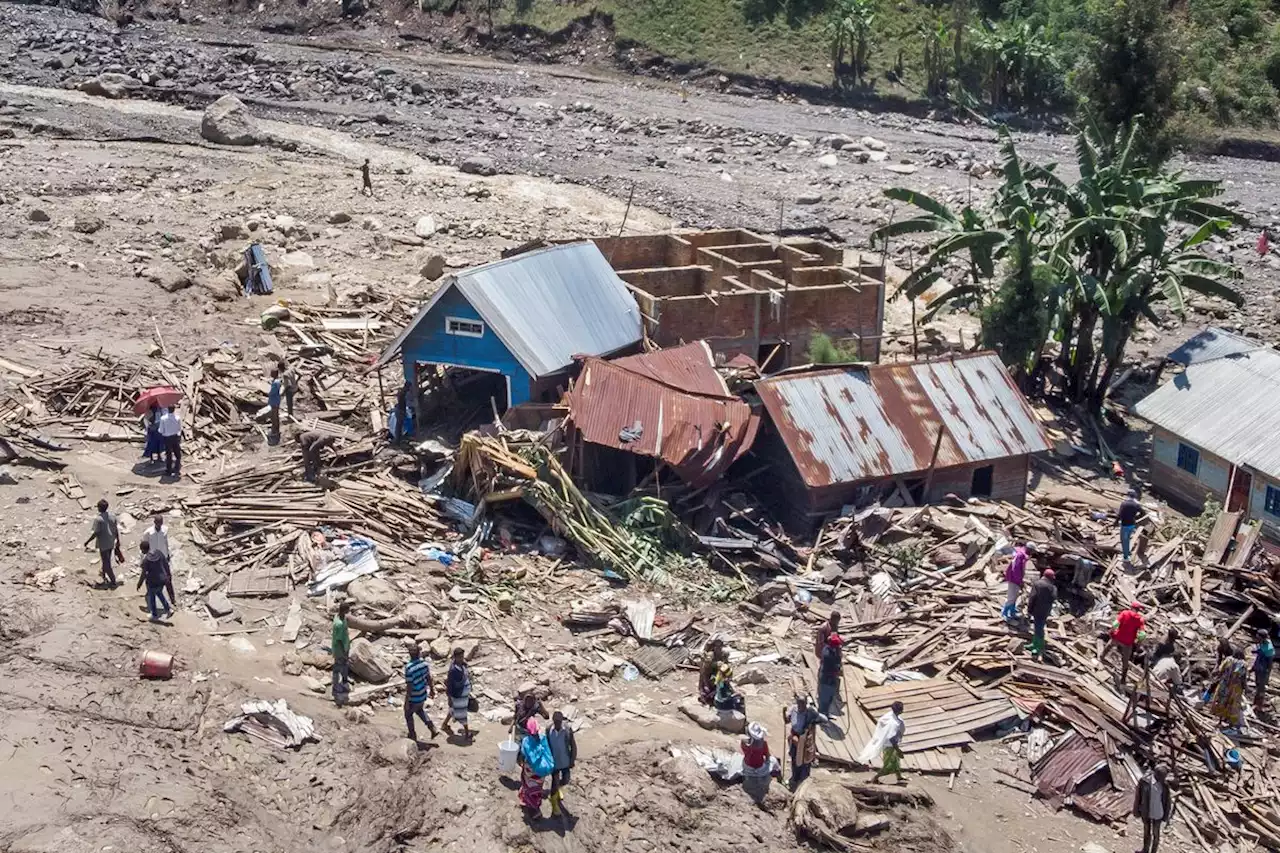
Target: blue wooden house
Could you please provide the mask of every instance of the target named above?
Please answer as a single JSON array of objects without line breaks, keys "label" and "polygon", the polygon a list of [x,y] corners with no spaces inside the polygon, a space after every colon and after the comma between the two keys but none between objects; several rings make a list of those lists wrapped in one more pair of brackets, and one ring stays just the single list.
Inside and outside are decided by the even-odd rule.
[{"label": "blue wooden house", "polygon": [[558,388],[565,387],[576,356],[605,356],[629,352],[638,347],[642,334],[640,311],[629,291],[593,242],[580,242],[546,248],[478,266],[450,276],[381,355],[378,367],[400,356],[410,403],[416,411],[424,377],[450,376],[458,385],[480,379],[500,409],[531,401],[553,402]]}]

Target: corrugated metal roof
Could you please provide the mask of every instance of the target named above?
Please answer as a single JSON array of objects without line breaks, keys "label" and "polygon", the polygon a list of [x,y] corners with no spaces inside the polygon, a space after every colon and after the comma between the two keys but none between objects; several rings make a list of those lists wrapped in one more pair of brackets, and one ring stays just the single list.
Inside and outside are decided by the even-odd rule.
[{"label": "corrugated metal roof", "polygon": [[384,364],[396,357],[404,341],[451,286],[457,288],[530,375],[537,377],[553,374],[571,365],[575,355],[607,355],[634,344],[641,339],[641,317],[634,299],[593,242],[580,242],[546,248],[474,267],[450,277],[380,357],[378,364]]},{"label": "corrugated metal roof", "polygon": [[1107,768],[1106,754],[1101,745],[1073,731],[1061,739],[1055,747],[1032,768],[1032,778],[1040,793],[1052,799],[1060,799],[1071,795],[1077,786],[1095,773]]},{"label": "corrugated metal roof", "polygon": [[1215,327],[1209,327],[1186,341],[1168,355],[1168,359],[1185,366],[1264,348],[1264,344],[1252,340]]},{"label": "corrugated metal roof", "polygon": [[1250,467],[1273,478],[1280,478],[1280,443],[1274,438],[1280,427],[1280,353],[1269,349],[1258,350],[1193,364],[1138,403],[1134,410],[1139,416],[1187,441],[1236,465]]},{"label": "corrugated metal roof", "polygon": [[722,396],[728,396],[729,392],[724,380],[715,368],[714,359],[709,346],[702,340],[683,345],[616,359],[611,363],[675,388],[689,392]]},{"label": "corrugated metal roof", "polygon": [[808,485],[814,487],[908,474],[928,470],[940,429],[945,428],[936,463],[939,468],[1045,451],[1051,447],[1044,431],[995,353],[979,353],[953,359],[902,364],[856,365],[786,374],[756,383],[756,389]]},{"label": "corrugated metal roof", "polygon": [[[714,480],[750,447],[758,429],[758,419],[746,403],[737,397],[689,394],[602,359],[588,358],[567,398],[570,411],[569,419],[586,442],[663,460],[684,480],[696,486]],[[619,433],[638,426],[641,435],[625,442]]]}]

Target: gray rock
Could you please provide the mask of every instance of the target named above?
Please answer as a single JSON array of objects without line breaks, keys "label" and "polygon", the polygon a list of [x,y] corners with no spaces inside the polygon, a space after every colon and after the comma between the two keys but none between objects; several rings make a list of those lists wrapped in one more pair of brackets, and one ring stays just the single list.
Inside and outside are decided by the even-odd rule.
[{"label": "gray rock", "polygon": [[817,158],[817,164],[823,168],[833,168],[838,165],[839,160],[836,154],[832,153],[828,153]]},{"label": "gray rock", "polygon": [[216,144],[239,146],[248,146],[257,144],[261,139],[252,117],[241,101],[233,95],[225,95],[206,108],[201,121],[201,137]]},{"label": "gray rock", "polygon": [[79,90],[90,95],[115,99],[126,98],[141,88],[142,84],[136,79],[126,74],[107,72],[82,82],[79,86]]},{"label": "gray rock", "polygon": [[734,680],[738,685],[753,685],[766,684],[769,680],[765,673],[759,667],[751,667],[741,672]]},{"label": "gray rock", "polygon": [[815,205],[821,203],[824,197],[819,193],[804,193],[797,196],[794,200],[795,205]]},{"label": "gray rock", "polygon": [[474,155],[464,159],[459,167],[462,172],[468,174],[474,174],[484,176],[491,176],[497,173],[495,165],[492,159],[486,155]]},{"label": "gray rock", "polygon": [[364,637],[360,637],[352,643],[349,655],[350,672],[362,680],[376,684],[386,683],[392,676],[393,670],[384,660],[374,645]]},{"label": "gray rock", "polygon": [[34,208],[28,211],[27,218],[29,222],[41,223],[50,221],[50,215],[42,209],[38,208]]},{"label": "gray rock", "polygon": [[718,730],[733,734],[740,734],[745,732],[747,722],[744,714],[734,711],[720,711],[701,704],[697,698],[691,697],[682,702],[679,707],[682,712],[702,728],[708,730]]},{"label": "gray rock", "polygon": [[399,738],[381,747],[379,757],[386,763],[407,766],[413,764],[418,755],[418,746],[414,741],[407,738]]},{"label": "gray rock", "polygon": [[436,221],[433,216],[428,214],[418,218],[415,224],[414,233],[421,238],[428,238],[434,235],[437,230],[437,226]]},{"label": "gray rock", "polygon": [[351,222],[352,218],[350,214],[343,211],[334,211],[329,214],[327,221],[330,224],[343,224]]},{"label": "gray rock", "polygon": [[0,466],[0,485],[17,485],[17,480],[7,466]]},{"label": "gray rock", "polygon": [[309,675],[300,675],[300,679],[304,687],[310,692],[322,694],[327,692],[328,688],[325,683]]},{"label": "gray rock", "polygon": [[476,639],[466,639],[458,641],[455,647],[462,648],[464,659],[469,662],[478,656],[480,649],[480,642]]},{"label": "gray rock", "polygon": [[425,278],[431,281],[439,279],[444,273],[447,266],[446,260],[441,254],[432,254],[427,259],[420,270],[420,274]]},{"label": "gray rock", "polygon": [[215,617],[220,617],[229,615],[233,613],[235,608],[227,595],[223,592],[219,590],[214,590],[207,595],[206,602],[206,606],[210,613]]},{"label": "gray rock", "polygon": [[398,609],[402,599],[401,594],[388,582],[380,577],[366,576],[357,579],[350,584],[347,589],[348,595],[353,601],[376,610],[392,613]]},{"label": "gray rock", "polygon": [[206,291],[210,298],[217,302],[227,302],[238,298],[243,292],[243,285],[233,270],[225,270],[215,274],[203,274],[196,276],[195,284]]},{"label": "gray rock", "polygon": [[191,276],[182,270],[171,265],[145,267],[140,271],[141,276],[158,285],[167,292],[173,293],[191,287],[194,282]]},{"label": "gray rock", "polygon": [[449,639],[445,637],[439,637],[430,643],[429,652],[432,657],[441,660],[449,658],[451,654],[452,645]]},{"label": "gray rock", "polygon": [[219,223],[216,227],[216,232],[220,241],[228,241],[245,240],[249,239],[250,233],[248,229],[243,223],[234,222]]},{"label": "gray rock", "polygon": [[94,216],[87,216],[85,217],[76,217],[73,223],[73,229],[77,232],[85,234],[91,234],[95,233],[105,226],[101,218]]}]

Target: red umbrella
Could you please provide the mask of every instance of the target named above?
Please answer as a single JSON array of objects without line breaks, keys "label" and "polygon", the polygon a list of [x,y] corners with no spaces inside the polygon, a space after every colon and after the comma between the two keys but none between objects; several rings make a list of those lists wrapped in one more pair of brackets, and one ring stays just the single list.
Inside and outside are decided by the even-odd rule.
[{"label": "red umbrella", "polygon": [[140,415],[146,413],[153,405],[162,408],[172,407],[185,396],[183,392],[168,386],[158,386],[144,390],[139,396],[134,406],[134,413]]}]

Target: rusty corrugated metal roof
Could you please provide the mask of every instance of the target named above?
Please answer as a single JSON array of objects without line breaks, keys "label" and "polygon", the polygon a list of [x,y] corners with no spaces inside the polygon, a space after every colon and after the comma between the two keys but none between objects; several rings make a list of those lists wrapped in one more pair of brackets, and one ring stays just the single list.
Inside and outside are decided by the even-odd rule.
[{"label": "rusty corrugated metal roof", "polygon": [[[688,393],[602,359],[588,358],[568,395],[569,419],[584,441],[666,461],[683,480],[697,486],[715,479],[749,448],[756,435],[759,420],[746,403],[737,397]],[[639,436],[624,441],[621,432],[638,427]]]},{"label": "rusty corrugated metal roof", "polygon": [[1100,744],[1073,731],[1066,736],[1032,768],[1032,778],[1038,790],[1049,799],[1061,800],[1071,795],[1082,782],[1100,770],[1107,768],[1106,753]]},{"label": "rusty corrugated metal roof", "polygon": [[898,364],[841,366],[780,375],[757,383],[755,387],[807,485],[815,487],[922,472],[928,469],[940,428],[945,430],[936,463],[939,468],[1046,451],[1051,446],[1040,424],[995,353],[984,352],[952,359]]},{"label": "rusty corrugated metal roof", "polygon": [[723,379],[716,369],[710,348],[703,340],[687,344],[616,359],[611,362],[628,370],[681,390],[695,393],[722,396],[729,396],[729,391]]}]

